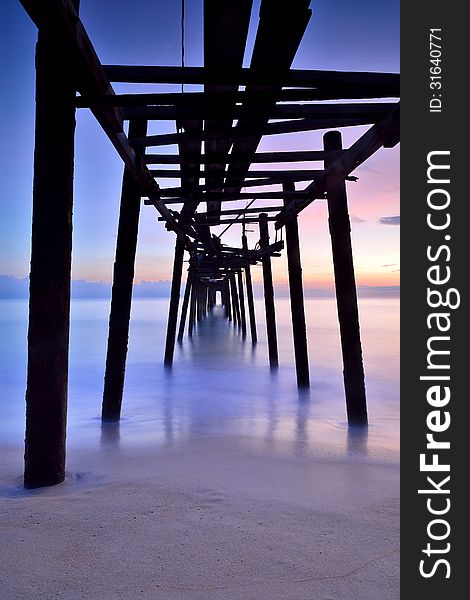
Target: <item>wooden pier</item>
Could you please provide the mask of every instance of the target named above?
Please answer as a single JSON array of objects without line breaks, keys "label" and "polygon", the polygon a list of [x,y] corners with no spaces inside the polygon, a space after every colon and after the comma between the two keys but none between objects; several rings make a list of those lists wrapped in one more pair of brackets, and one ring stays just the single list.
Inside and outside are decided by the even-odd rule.
[{"label": "wooden pier", "polygon": [[[196,334],[199,320],[209,317],[219,292],[226,318],[256,345],[258,338],[251,271],[254,265],[262,265],[269,361],[272,369],[278,365],[274,285],[270,263],[285,249],[273,232],[285,228],[297,385],[308,388],[310,380],[298,218],[313,201],[327,201],[344,369],[344,385],[349,423],[366,425],[367,413],[358,310],[349,221],[346,181],[354,180],[353,171],[381,147],[390,148],[399,142],[399,75],[391,73],[346,72],[292,69],[292,64],[311,16],[308,0],[291,0],[287,5],[277,0],[262,0],[250,67],[242,67],[252,10],[252,0],[204,0],[204,64],[199,67],[102,65],[79,17],[79,0],[20,0],[39,30],[36,54],[36,122],[28,353],[25,473],[26,488],[56,484],[64,479],[66,426],[75,111],[90,109],[122,159],[124,168],[115,261],[102,411],[102,420],[117,421],[121,417],[139,217],[142,201],[157,210],[175,248],[166,342],[162,352],[165,365],[171,368],[175,345]],[[264,136],[326,129],[323,149],[263,152],[257,150]],[[200,84],[201,92],[116,94],[112,82],[140,84]],[[220,225],[240,229],[240,246],[228,247],[211,229]],[[370,126],[349,148],[343,148],[340,129],[360,125]],[[147,134],[148,121],[174,121],[175,133]],[[259,232],[259,243],[249,249],[245,228],[251,223]],[[288,169],[299,162],[323,163],[323,168]],[[157,153],[158,146],[176,144],[177,154]],[[158,178],[175,177],[175,187],[160,188]],[[183,301],[179,302],[185,260],[188,264]],[[283,165],[282,171],[255,165]],[[233,207],[233,203],[247,200],[245,208]],[[169,170],[165,165],[178,165],[178,170]]]}]

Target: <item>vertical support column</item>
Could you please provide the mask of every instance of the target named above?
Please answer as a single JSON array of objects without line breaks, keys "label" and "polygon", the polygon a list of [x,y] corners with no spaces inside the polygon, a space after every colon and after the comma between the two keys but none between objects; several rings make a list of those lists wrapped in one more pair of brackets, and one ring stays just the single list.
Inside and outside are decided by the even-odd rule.
[{"label": "vertical support column", "polygon": [[231,296],[230,291],[229,278],[227,277],[225,281],[224,288],[224,292],[226,315],[229,321],[232,321],[232,317]]},{"label": "vertical support column", "polygon": [[[355,279],[350,232],[350,225],[347,202],[346,186],[344,180],[327,186],[327,194],[329,218],[329,224],[332,246],[338,315],[339,319],[344,370],[343,371],[348,419],[350,424],[367,424],[367,411],[359,320]],[[323,136],[325,152],[342,151],[342,144],[341,133],[337,131],[330,131]],[[325,159],[325,169],[330,164],[332,159]]]},{"label": "vertical support column", "polygon": [[181,342],[183,338],[186,321],[189,303],[190,297],[193,278],[193,268],[189,266],[188,274],[183,301],[179,328],[177,340]]},{"label": "vertical support column", "polygon": [[[255,312],[253,294],[253,289],[252,282],[250,265],[245,266],[245,276],[247,293],[248,311],[249,311],[250,327],[252,343],[256,345],[257,339],[257,333]],[[247,239],[246,235],[242,235],[242,245],[243,249],[247,250],[248,248]]]},{"label": "vertical support column", "polygon": [[167,367],[171,366],[173,361],[179,303],[184,253],[185,246],[183,240],[178,237],[176,238],[172,282],[167,329],[164,362]]},{"label": "vertical support column", "polygon": [[33,206],[30,281],[26,410],[25,461],[24,484],[26,488],[54,485],[64,480],[65,472],[70,300],[75,114],[75,85],[70,73],[71,57],[60,53],[44,31],[39,31],[36,53],[36,118],[34,164]]},{"label": "vertical support column", "polygon": [[[267,255],[262,258],[264,290],[266,320],[270,366],[274,368],[278,366],[278,352],[276,326],[273,280],[272,278],[271,257]],[[267,217],[266,213],[259,214],[260,240],[260,247],[263,248],[269,246],[269,231]]]},{"label": "vertical support column", "polygon": [[[290,298],[296,368],[297,382],[299,387],[309,387],[309,370],[304,302],[298,224],[297,216],[287,222],[285,226],[288,268]],[[296,190],[293,182],[285,182],[283,185],[283,191],[287,192]],[[285,199],[283,204],[287,205],[291,200]]]},{"label": "vertical support column", "polygon": [[233,309],[234,319],[234,323],[241,327],[241,322],[239,302],[235,274],[231,274],[230,277],[230,282],[232,297]]},{"label": "vertical support column", "polygon": [[195,324],[197,303],[197,275],[196,271],[194,271],[191,288],[190,312],[189,316],[189,320],[188,333],[189,337],[192,337]]},{"label": "vertical support column", "polygon": [[[116,421],[120,419],[128,344],[129,326],[136,251],[141,198],[141,190],[126,167],[123,176],[120,210],[114,268],[106,363],[102,410],[102,419],[106,421]],[[147,126],[146,120],[139,119],[129,122],[129,138],[146,136]]]},{"label": "vertical support column", "polygon": [[243,280],[242,271],[240,270],[237,275],[238,281],[239,298],[240,308],[242,335],[244,337],[246,337],[246,317],[245,304],[244,293]]}]

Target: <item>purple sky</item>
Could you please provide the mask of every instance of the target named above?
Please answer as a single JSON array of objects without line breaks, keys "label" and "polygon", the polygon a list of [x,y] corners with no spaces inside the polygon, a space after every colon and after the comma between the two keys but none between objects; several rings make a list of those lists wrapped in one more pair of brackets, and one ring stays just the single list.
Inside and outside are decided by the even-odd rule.
[{"label": "purple sky", "polygon": [[[0,119],[2,132],[0,181],[2,193],[0,208],[1,273],[24,278],[29,270],[33,141],[34,135],[34,48],[37,32],[18,0],[6,0],[0,4],[2,86]],[[293,66],[298,68],[381,71],[399,72],[399,1],[322,1],[311,2],[313,14]],[[110,281],[112,274],[122,172],[122,162],[88,110],[80,110],[77,114],[73,278]],[[81,17],[103,63],[180,65],[180,3],[173,0],[81,0]],[[359,284],[394,285],[398,284],[399,208],[399,148],[379,152],[355,173],[361,181],[348,184],[356,269]],[[304,275],[307,284],[329,285],[331,281],[331,255],[328,236],[325,203],[316,201],[303,213],[300,220]],[[142,207],[136,272],[136,279],[158,280],[170,277],[174,239],[157,220],[153,207]],[[202,1],[186,0],[186,65],[202,65]],[[316,149],[321,147],[321,132],[265,137],[259,150]],[[255,0],[245,65],[249,63],[260,3]],[[274,261],[275,280],[286,281],[286,268],[284,258]],[[228,243],[239,243],[239,228],[235,227],[222,239]],[[116,90],[156,90],[157,86],[116,86]],[[344,138],[346,146],[366,128],[356,128]],[[174,131],[169,124],[154,124],[151,131]],[[175,184],[174,180],[159,180],[162,187]],[[250,244],[257,242],[257,233],[251,233]]]}]

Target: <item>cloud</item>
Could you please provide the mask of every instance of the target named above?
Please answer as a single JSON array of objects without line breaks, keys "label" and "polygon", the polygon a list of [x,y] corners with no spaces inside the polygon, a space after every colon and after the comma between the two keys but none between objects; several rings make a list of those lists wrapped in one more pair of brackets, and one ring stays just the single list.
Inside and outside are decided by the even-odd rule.
[{"label": "cloud", "polygon": [[355,215],[351,214],[350,217],[351,221],[355,223],[359,223],[366,222],[366,220],[359,217]]},{"label": "cloud", "polygon": [[397,263],[392,263],[388,264],[384,264],[380,266],[384,268],[390,267],[397,266]]},{"label": "cloud", "polygon": [[385,225],[400,225],[400,215],[397,215],[393,216],[388,216],[380,217],[379,219],[379,223]]}]

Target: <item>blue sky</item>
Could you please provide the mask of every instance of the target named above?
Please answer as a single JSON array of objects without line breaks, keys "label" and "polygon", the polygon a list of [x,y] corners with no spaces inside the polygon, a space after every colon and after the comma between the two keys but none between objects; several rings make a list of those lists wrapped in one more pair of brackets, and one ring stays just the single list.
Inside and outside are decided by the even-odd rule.
[{"label": "blue sky", "polygon": [[[23,277],[29,272],[33,141],[34,137],[34,48],[37,30],[17,0],[3,0],[0,9],[1,79],[1,111],[0,229],[1,249],[0,273]],[[311,2],[312,17],[293,66],[299,68],[382,71],[399,72],[399,1],[323,1]],[[87,109],[77,113],[73,277],[82,279],[109,281],[112,274],[122,172],[122,163]],[[81,17],[103,63],[180,65],[180,3],[173,0],[81,0]],[[399,151],[395,149],[378,153],[358,173],[362,179],[350,189],[350,208],[354,216],[353,231],[358,276],[365,283],[397,284],[398,280],[398,227],[380,219],[399,215],[398,193]],[[166,279],[170,276],[174,239],[156,219],[157,215],[152,207],[142,207],[136,274],[137,281]],[[301,238],[304,251],[304,272],[308,281],[322,283],[330,278],[331,266],[325,206],[311,206],[301,218]],[[202,42],[202,1],[186,0],[186,65],[201,65],[203,61]],[[319,148],[320,134],[304,134],[295,138],[297,147],[308,149]],[[289,149],[293,137],[285,136],[285,140],[270,138],[259,149]],[[249,53],[254,39],[259,3],[255,1],[245,63],[249,64]],[[275,262],[275,278],[280,281],[285,280],[285,264],[282,259]],[[116,86],[116,91],[135,90],[136,86]],[[238,231],[226,237],[228,243],[237,241]],[[173,186],[174,180],[159,183]],[[252,233],[251,244],[258,237]]]}]

